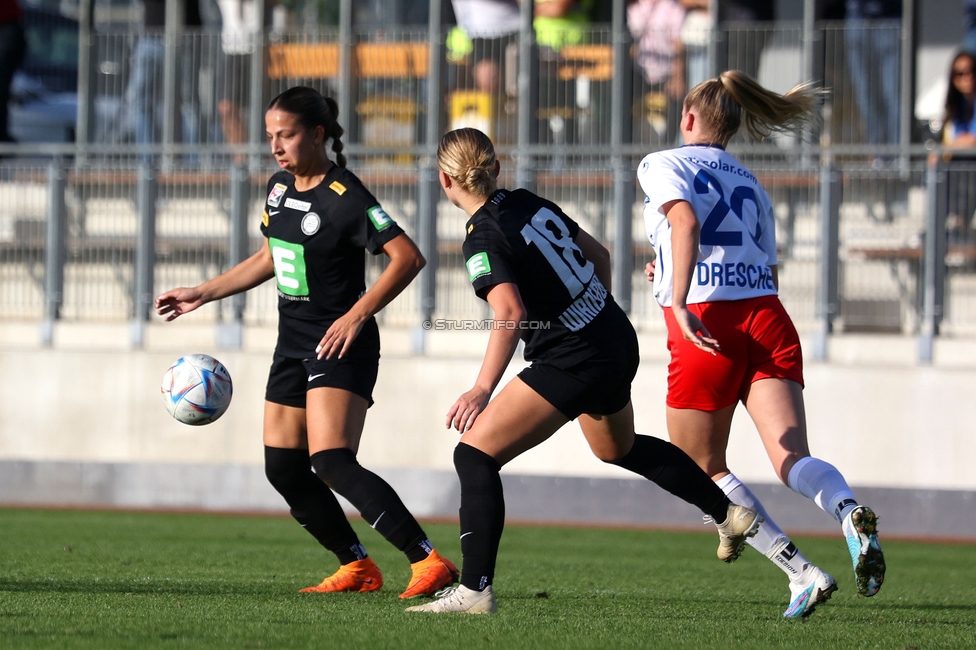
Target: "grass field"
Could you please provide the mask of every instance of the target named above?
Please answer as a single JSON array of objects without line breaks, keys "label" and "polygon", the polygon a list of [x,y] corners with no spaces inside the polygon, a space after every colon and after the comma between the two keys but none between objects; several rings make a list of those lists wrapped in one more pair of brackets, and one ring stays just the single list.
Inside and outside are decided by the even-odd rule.
[{"label": "grass field", "polygon": [[[356,525],[364,544],[385,573],[386,587],[373,594],[299,595],[298,588],[319,582],[337,563],[289,518],[217,515],[0,509],[0,647],[117,648],[646,648],[955,648],[976,647],[976,546],[890,541],[884,542],[889,571],[884,589],[873,599],[856,597],[847,551],[841,539],[798,538],[805,553],[838,578],[840,589],[829,603],[803,622],[780,619],[788,597],[784,575],[752,550],[729,567],[715,559],[715,534],[512,526],[505,530],[495,584],[500,606],[497,616],[441,616],[403,613],[404,602],[396,598],[410,575],[406,559],[360,521]],[[424,527],[443,553],[460,562],[456,526],[428,524]]]}]

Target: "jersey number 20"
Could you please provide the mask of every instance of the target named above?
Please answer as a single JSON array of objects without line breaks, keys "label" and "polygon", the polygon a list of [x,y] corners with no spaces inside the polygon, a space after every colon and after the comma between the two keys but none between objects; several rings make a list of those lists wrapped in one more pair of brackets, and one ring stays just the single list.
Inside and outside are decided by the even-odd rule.
[{"label": "jersey number 20", "polygon": [[747,186],[739,186],[734,189],[727,203],[721,185],[707,171],[699,170],[694,179],[694,189],[698,195],[708,194],[710,186],[719,195],[719,199],[702,224],[700,235],[700,244],[706,246],[714,246],[737,247],[742,245],[742,233],[738,230],[718,230],[730,211],[734,214],[745,227],[743,208],[744,201],[749,200],[756,206],[757,216],[754,232],[750,232],[751,239],[762,249],[760,242],[763,232],[757,197],[754,189]]},{"label": "jersey number 20", "polygon": [[594,264],[583,257],[582,253],[570,236],[568,228],[560,217],[547,208],[541,208],[520,231],[526,243],[534,244],[543,255],[567,289],[571,297],[575,298],[581,293],[592,278],[594,271]]}]

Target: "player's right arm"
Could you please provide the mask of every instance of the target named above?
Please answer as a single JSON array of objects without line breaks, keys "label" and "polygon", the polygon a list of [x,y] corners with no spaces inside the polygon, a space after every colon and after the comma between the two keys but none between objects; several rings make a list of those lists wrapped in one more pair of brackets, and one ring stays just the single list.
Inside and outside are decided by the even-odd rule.
[{"label": "player's right arm", "polygon": [[452,406],[447,416],[447,429],[453,426],[462,433],[471,427],[478,416],[484,409],[514,354],[521,334],[520,324],[525,320],[527,314],[516,283],[504,282],[489,287],[486,298],[494,313],[494,319],[484,359],[474,387],[460,396]]},{"label": "player's right arm", "polygon": [[699,248],[700,224],[690,203],[683,200],[675,200],[665,203],[662,208],[671,228],[671,252],[673,268],[672,312],[684,338],[703,350],[714,354],[719,347],[718,342],[713,338],[697,316],[687,309],[687,300],[694,274]]},{"label": "player's right arm", "polygon": [[266,242],[259,251],[219,276],[206,281],[195,287],[182,287],[170,290],[159,295],[155,300],[155,307],[159,316],[165,316],[167,321],[171,321],[181,315],[192,311],[206,303],[246,291],[274,277],[274,267],[270,249]]}]

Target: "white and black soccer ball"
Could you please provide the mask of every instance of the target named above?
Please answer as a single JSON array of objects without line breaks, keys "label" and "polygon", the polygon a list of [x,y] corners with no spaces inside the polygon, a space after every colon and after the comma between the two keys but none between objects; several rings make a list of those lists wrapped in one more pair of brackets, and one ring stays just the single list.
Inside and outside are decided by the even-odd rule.
[{"label": "white and black soccer ball", "polygon": [[162,378],[161,391],[165,407],[171,416],[180,422],[190,425],[204,425],[217,420],[228,408],[232,395],[232,383],[230,375],[224,365],[212,357],[204,354],[193,354],[182,357],[169,367]]}]

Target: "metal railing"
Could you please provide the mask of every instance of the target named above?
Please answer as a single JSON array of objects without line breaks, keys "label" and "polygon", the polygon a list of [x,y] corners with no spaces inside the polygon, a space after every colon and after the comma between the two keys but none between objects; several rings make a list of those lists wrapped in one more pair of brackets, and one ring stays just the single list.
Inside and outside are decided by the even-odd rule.
[{"label": "metal railing", "polygon": [[[662,317],[640,272],[650,258],[633,174],[642,155],[674,143],[668,125],[681,106],[661,100],[634,63],[631,42],[618,11],[614,24],[590,27],[581,43],[543,54],[523,33],[482,53],[450,51],[448,35],[435,20],[426,29],[358,30],[341,17],[339,27],[263,32],[248,60],[228,58],[216,32],[180,30],[148,35],[95,30],[83,48],[95,70],[101,56],[137,60],[141,42],[155,69],[152,84],[100,80],[81,94],[91,120],[88,139],[73,145],[4,146],[0,152],[16,154],[0,164],[0,319],[40,321],[47,344],[56,321],[131,320],[133,345],[140,345],[152,295],[168,287],[194,284],[225,270],[261,245],[258,225],[270,168],[259,125],[267,97],[295,84],[310,84],[340,99],[349,165],[421,247],[430,262],[420,278],[379,315],[385,324],[416,327],[426,318],[482,318],[488,310],[470,289],[459,258],[465,216],[441,198],[432,156],[441,132],[463,124],[480,125],[494,135],[503,163],[502,186],[526,186],[553,200],[613,251],[615,296],[643,331],[663,331]],[[867,146],[869,121],[861,117],[847,58],[852,41],[841,24],[803,22],[757,26],[725,25],[710,36],[708,55],[732,68],[755,64],[760,82],[783,92],[818,68],[832,88],[822,131],[754,146],[737,141],[731,148],[760,179],[776,206],[782,299],[801,330],[815,336],[814,357],[824,357],[829,334],[859,330],[919,336],[919,360],[931,360],[934,337],[976,335],[976,239],[973,221],[976,167],[959,159],[929,162],[929,151],[906,141],[904,103],[897,117],[897,134]],[[239,344],[241,327],[274,323],[277,298],[271,284],[204,308],[199,317],[220,325],[223,344]],[[498,85],[480,88],[472,72],[477,53],[498,62]],[[884,39],[902,34],[897,24],[871,25]],[[228,129],[229,104],[236,104],[243,131]],[[369,280],[382,271],[383,258],[368,261]],[[880,90],[878,74],[864,82]]]}]

